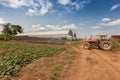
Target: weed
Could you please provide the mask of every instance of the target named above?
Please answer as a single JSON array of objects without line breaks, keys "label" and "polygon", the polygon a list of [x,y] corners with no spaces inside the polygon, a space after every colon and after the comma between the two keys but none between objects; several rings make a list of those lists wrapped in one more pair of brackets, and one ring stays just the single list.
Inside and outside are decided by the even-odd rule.
[{"label": "weed", "polygon": [[51,74],[49,78],[49,80],[57,80],[58,77],[60,72],[63,68],[63,66],[64,65],[59,64],[55,65],[52,69]]},{"label": "weed", "polygon": [[70,61],[73,60],[75,56],[75,55],[77,52],[73,50],[67,50],[66,53],[67,51],[66,58],[67,59],[69,64],[73,63]]}]

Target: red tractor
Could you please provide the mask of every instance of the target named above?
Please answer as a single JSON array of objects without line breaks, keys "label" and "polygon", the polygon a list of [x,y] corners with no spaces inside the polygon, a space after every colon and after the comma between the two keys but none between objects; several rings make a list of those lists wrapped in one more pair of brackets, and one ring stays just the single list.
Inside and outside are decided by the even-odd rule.
[{"label": "red tractor", "polygon": [[97,37],[97,39],[88,39],[84,40],[84,47],[85,49],[89,49],[92,48],[90,47],[94,45],[98,46],[98,48],[105,50],[111,50],[113,46],[109,39],[107,39],[107,35],[105,34],[100,34],[96,35]]}]

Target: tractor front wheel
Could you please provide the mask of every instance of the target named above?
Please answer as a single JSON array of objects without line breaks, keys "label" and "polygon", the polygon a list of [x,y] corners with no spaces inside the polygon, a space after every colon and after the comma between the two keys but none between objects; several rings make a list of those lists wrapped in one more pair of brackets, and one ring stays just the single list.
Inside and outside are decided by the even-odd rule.
[{"label": "tractor front wheel", "polygon": [[99,46],[100,46],[101,49],[106,50],[111,50],[113,46],[111,42],[109,41],[102,41]]},{"label": "tractor front wheel", "polygon": [[91,45],[91,44],[87,42],[88,43],[84,43],[84,48],[86,49],[90,49]]}]

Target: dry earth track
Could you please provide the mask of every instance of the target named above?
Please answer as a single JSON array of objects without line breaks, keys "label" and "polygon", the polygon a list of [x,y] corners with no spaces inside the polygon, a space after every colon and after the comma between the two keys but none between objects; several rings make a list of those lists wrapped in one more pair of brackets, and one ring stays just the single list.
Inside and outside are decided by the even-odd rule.
[{"label": "dry earth track", "polygon": [[67,77],[63,79],[66,80],[120,80],[120,68],[119,70],[120,64],[120,60],[119,55],[120,53],[118,52],[114,53],[111,51],[103,51],[94,49],[90,50],[86,50],[80,47],[79,48],[73,47],[74,50],[78,52],[78,56],[74,62],[70,70],[71,71],[68,71]]}]

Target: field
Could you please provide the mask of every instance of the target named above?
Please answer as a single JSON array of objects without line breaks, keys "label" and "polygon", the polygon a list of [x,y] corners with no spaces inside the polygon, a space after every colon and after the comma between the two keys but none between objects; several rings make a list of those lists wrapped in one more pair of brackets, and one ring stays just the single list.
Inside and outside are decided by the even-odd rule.
[{"label": "field", "polygon": [[39,46],[32,46],[13,44],[2,42],[0,42],[0,76],[3,77],[7,75],[12,76],[16,75],[19,71],[21,67],[29,63],[34,60],[38,59],[42,57],[47,57],[58,53],[64,49],[62,48],[55,48],[51,47]]},{"label": "field", "polygon": [[113,50],[111,51],[106,51],[100,50],[97,48],[96,47],[90,50],[87,50],[83,49],[82,44],[81,46],[82,41],[79,42],[79,41],[74,42],[72,45],[68,44],[63,45],[51,44],[39,44],[33,43],[19,42],[12,41],[8,42],[1,42],[0,45],[0,72],[1,80],[19,80],[17,79],[24,80],[119,80],[120,72],[120,48],[119,43],[115,42],[112,43],[115,45],[115,46]]}]

